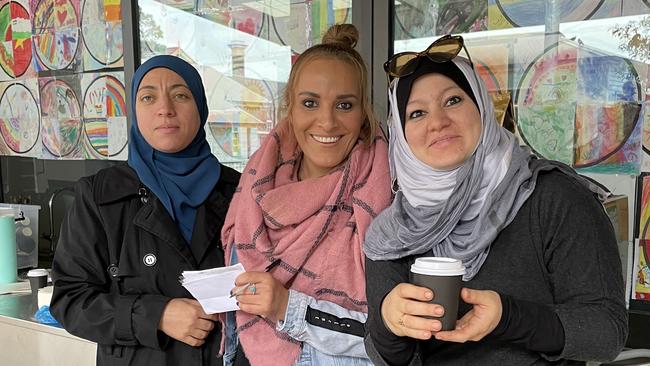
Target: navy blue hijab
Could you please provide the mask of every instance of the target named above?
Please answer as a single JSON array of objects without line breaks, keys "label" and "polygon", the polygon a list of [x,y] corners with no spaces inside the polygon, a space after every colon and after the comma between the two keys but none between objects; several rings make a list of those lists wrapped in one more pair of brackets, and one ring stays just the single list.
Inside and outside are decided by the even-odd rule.
[{"label": "navy blue hijab", "polygon": [[[204,128],[208,115],[208,108],[201,77],[193,66],[181,59],[173,56],[161,55],[149,59],[137,69],[133,77],[131,92],[131,101],[133,121],[130,131],[128,164],[135,170],[139,178],[159,199],[170,214],[187,243],[191,243],[192,233],[196,217],[197,208],[207,199],[220,177],[221,167],[219,162],[212,154],[207,142]],[[189,145],[180,152],[166,153],[156,150],[145,140],[138,127],[135,110],[137,91],[142,80],[150,70],[161,67],[166,68],[178,74],[186,82],[196,102],[200,118],[200,125],[197,134]]]}]

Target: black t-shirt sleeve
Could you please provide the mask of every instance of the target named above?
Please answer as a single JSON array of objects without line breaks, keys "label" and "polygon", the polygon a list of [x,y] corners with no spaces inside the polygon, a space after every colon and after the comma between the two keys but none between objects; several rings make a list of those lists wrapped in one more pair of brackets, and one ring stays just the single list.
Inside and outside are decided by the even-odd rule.
[{"label": "black t-shirt sleeve", "polygon": [[366,257],[366,278],[368,305],[368,319],[366,323],[367,338],[373,343],[375,349],[381,356],[382,360],[372,359],[373,355],[369,352],[371,359],[375,364],[402,365],[408,365],[414,357],[417,341],[407,337],[399,337],[392,333],[385,325],[381,316],[381,307],[383,300],[390,291],[399,283],[408,282],[409,258],[404,258],[392,261],[372,261]]},{"label": "black t-shirt sleeve", "polygon": [[549,355],[560,354],[564,346],[565,338],[562,323],[551,307],[546,305],[528,301],[518,300],[506,295],[500,294],[502,306],[502,316],[500,322],[490,335],[490,338],[511,343],[522,346],[528,350],[544,353]]}]

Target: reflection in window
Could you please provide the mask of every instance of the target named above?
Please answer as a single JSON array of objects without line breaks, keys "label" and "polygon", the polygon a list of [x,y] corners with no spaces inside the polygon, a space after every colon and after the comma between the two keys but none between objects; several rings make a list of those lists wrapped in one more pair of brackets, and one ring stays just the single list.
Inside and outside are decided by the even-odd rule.
[{"label": "reflection in window", "polygon": [[320,38],[330,25],[337,23],[351,22],[351,0],[307,0],[303,1],[287,0],[140,0],[140,57],[142,61],[158,54],[171,54],[182,58],[194,65],[200,73],[204,82],[210,111],[206,131],[213,152],[221,162],[241,171],[247,161],[278,121],[282,94],[292,63],[301,52],[312,45],[320,42]]}]

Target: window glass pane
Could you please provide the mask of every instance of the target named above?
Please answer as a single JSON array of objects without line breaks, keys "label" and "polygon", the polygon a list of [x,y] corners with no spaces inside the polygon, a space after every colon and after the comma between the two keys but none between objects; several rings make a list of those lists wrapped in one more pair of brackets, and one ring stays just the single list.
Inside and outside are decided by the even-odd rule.
[{"label": "window glass pane", "polygon": [[394,52],[423,50],[441,34],[462,34],[476,68],[494,99],[498,120],[502,121],[509,100],[513,101],[516,124],[512,127],[523,143],[528,145],[540,156],[561,161],[576,167],[580,172],[614,174],[637,174],[644,169],[641,163],[649,164],[647,150],[650,134],[643,131],[644,122],[650,119],[649,108],[642,108],[650,99],[648,88],[650,53],[650,0],[603,0],[599,1],[541,0],[395,0]]},{"label": "window glass pane", "polygon": [[200,72],[204,82],[210,111],[205,130],[213,152],[221,162],[241,171],[249,158],[282,115],[280,109],[283,89],[288,77],[292,63],[298,55],[313,44],[319,43],[322,35],[330,25],[337,23],[352,22],[352,0],[257,0],[139,0],[140,15],[139,19],[141,62],[157,54],[170,54],[178,56],[193,64]]}]

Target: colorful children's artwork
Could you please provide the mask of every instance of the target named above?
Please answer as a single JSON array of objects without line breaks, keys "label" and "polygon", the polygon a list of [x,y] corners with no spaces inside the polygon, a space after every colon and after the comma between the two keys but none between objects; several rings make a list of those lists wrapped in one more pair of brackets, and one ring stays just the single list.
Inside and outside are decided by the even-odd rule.
[{"label": "colorful children's artwork", "polygon": [[84,70],[93,70],[110,67],[111,68],[123,66],[123,46],[122,25],[120,11],[120,0],[86,0],[82,8],[81,27],[85,49],[83,54]]},{"label": "colorful children's artwork", "polygon": [[43,158],[50,159],[79,159],[83,158],[82,152],[81,137],[83,133],[83,124],[79,99],[79,80],[75,77],[39,78],[41,111],[42,115],[42,123],[41,132],[43,148]]},{"label": "colorful children's artwork", "polygon": [[125,160],[127,152],[127,140],[128,132],[127,128],[125,87],[120,73],[106,73],[98,74],[83,74],[81,82],[84,93],[83,103],[84,139],[85,154],[86,158],[101,159]]},{"label": "colorful children's artwork", "polygon": [[[21,156],[50,159],[126,159],[127,132],[126,108],[124,84],[121,0],[0,0],[0,155]],[[113,68],[115,72],[83,76],[79,73],[84,67],[89,70]]]},{"label": "colorful children's artwork", "polygon": [[311,40],[313,45],[321,42],[322,37],[330,26],[334,24],[347,23],[352,23],[352,11],[350,2],[326,0],[315,0],[310,2],[311,12],[311,16],[307,23],[311,26]]},{"label": "colorful children's artwork", "polygon": [[0,80],[9,80],[17,78],[31,78],[35,76],[34,70],[31,66],[32,60],[32,33],[31,20],[29,10],[29,5],[22,1],[0,1],[0,39]]},{"label": "colorful children's artwork", "polygon": [[488,29],[495,29],[541,25],[545,24],[547,20],[547,12],[551,12],[558,17],[558,24],[561,23],[606,17],[620,16],[620,0],[566,0],[558,1],[536,0],[489,0],[488,4],[489,22]]},{"label": "colorful children's artwork", "polygon": [[[467,43],[468,52],[470,52],[473,63],[479,75],[485,84],[493,100],[496,117],[498,122],[503,124],[505,114],[510,105],[511,97],[509,84],[509,60],[510,50],[508,46],[503,44],[497,44],[487,45],[483,42],[475,44]],[[515,126],[508,126],[509,129]]]},{"label": "colorful children's artwork", "polygon": [[633,299],[638,300],[650,301],[650,175],[645,175],[639,176],[640,198],[638,192],[637,195],[641,201],[639,207],[640,211],[638,213],[639,223],[639,245],[636,249],[634,257],[634,278]]},{"label": "colorful children's artwork", "polygon": [[643,151],[642,166],[641,170],[644,172],[650,172],[650,94],[646,95],[646,100],[643,107],[643,113],[644,117],[643,121],[643,134],[642,141],[643,145],[642,149]]},{"label": "colorful children's artwork", "polygon": [[576,107],[576,48],[561,43],[558,47],[553,47],[533,62],[525,73],[518,88],[516,99],[518,107],[517,119],[519,132],[525,143],[541,156],[569,164],[573,162],[572,146],[574,139],[574,132],[573,125]]},{"label": "colorful children's artwork", "polygon": [[583,115],[577,110],[576,117],[576,128],[578,139],[575,143],[575,153],[574,166],[583,172],[602,173],[639,174],[642,155],[642,132],[643,124],[642,103],[645,98],[639,75],[646,75],[647,65],[638,64],[617,56],[610,56],[580,48],[579,66],[578,101],[585,110],[592,110]]},{"label": "colorful children's artwork", "polygon": [[638,174],[641,160],[641,88],[636,67],[621,57],[609,56],[568,41],[562,41],[557,45],[553,46],[531,63],[520,81],[516,98],[518,107],[518,129],[521,137],[537,154],[546,158],[558,160],[585,171],[603,173]]},{"label": "colorful children's artwork", "polygon": [[456,0],[452,1],[438,0],[407,0],[395,5],[395,40],[429,37],[442,34],[476,32],[487,29],[488,3],[484,0]]},{"label": "colorful children's artwork", "polygon": [[230,17],[229,26],[242,32],[255,36],[259,36],[262,30],[264,23],[264,14],[262,11],[248,7],[248,6],[242,5],[230,8]]},{"label": "colorful children's artwork", "polygon": [[34,79],[0,82],[0,131],[3,142],[0,152],[5,155],[17,155],[33,157],[40,157],[40,143],[39,136],[41,119],[38,104],[37,80]]},{"label": "colorful children's artwork", "polygon": [[76,70],[80,67],[81,61],[78,50],[81,39],[79,24],[79,0],[44,0],[36,1],[32,0],[33,24],[33,38],[36,57],[35,64],[37,71],[48,70]]},{"label": "colorful children's artwork", "polygon": [[[508,81],[510,48],[506,45],[502,44],[480,45],[485,42],[482,41],[475,44],[467,42],[468,53],[470,52],[472,60],[478,72],[490,93],[494,92],[507,91],[509,88]],[[467,57],[462,51],[461,55]]]}]

